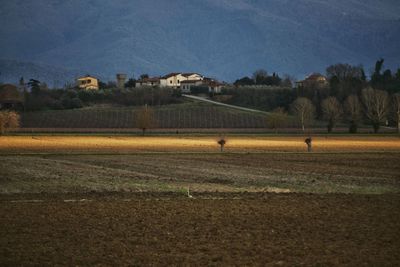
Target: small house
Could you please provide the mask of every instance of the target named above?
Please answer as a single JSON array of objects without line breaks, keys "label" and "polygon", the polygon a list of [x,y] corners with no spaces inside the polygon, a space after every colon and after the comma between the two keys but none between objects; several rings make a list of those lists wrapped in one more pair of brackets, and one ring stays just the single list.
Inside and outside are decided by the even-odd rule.
[{"label": "small house", "polygon": [[329,84],[329,83],[326,77],[318,73],[312,73],[311,75],[307,76],[304,80],[296,82],[296,86],[297,88],[306,87],[311,87],[324,88],[328,86]]},{"label": "small house", "polygon": [[207,83],[209,89],[209,93],[216,94],[222,93],[221,92],[223,85],[223,84],[217,81],[213,80],[212,80]]},{"label": "small house", "polygon": [[83,77],[77,79],[77,85],[80,89],[91,90],[98,90],[99,88],[99,84],[98,79],[89,75],[87,75]]},{"label": "small house", "polygon": [[159,87],[160,85],[160,78],[158,77],[154,77],[152,78],[144,78],[137,81],[136,84],[137,87]]},{"label": "small house", "polygon": [[201,80],[185,80],[180,83],[180,88],[183,93],[190,93],[193,86],[199,86],[203,85],[203,81]]}]

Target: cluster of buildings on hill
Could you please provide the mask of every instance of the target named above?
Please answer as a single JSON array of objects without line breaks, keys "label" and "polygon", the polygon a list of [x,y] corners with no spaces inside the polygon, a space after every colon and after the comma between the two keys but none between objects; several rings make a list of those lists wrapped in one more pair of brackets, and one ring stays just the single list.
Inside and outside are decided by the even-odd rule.
[{"label": "cluster of buildings on hill", "polygon": [[[163,87],[179,89],[184,93],[191,93],[194,86],[195,87],[201,87],[211,93],[220,93],[223,86],[227,85],[210,78],[205,77],[197,73],[171,73],[162,77],[144,77],[136,81],[136,87]],[[0,85],[0,109],[16,108],[22,105],[23,99],[22,89],[10,84]],[[303,87],[310,88],[327,88],[329,85],[328,79],[324,76],[318,73],[313,73],[303,80],[296,82],[295,87],[299,88]],[[77,86],[82,89],[89,90],[99,90],[99,80],[93,76],[87,75],[77,79]],[[123,74],[116,74],[116,84],[118,88],[124,88],[127,80],[127,75]]]},{"label": "cluster of buildings on hill", "polygon": [[[136,81],[136,87],[167,87],[176,89],[180,89],[184,93],[190,93],[193,87],[207,87],[210,94],[211,93],[220,93],[221,89],[224,84],[214,79],[205,77],[203,75],[196,73],[171,73],[161,77],[144,77]],[[98,79],[92,76],[88,75],[77,79],[77,84],[79,88],[91,90],[92,89],[96,90],[99,89],[99,83]],[[116,74],[117,86],[119,88],[124,88],[126,82],[127,76],[124,74]]]},{"label": "cluster of buildings on hill", "polygon": [[[171,73],[161,77],[144,77],[136,81],[136,87],[168,87],[176,89],[180,89],[183,93],[190,93],[193,87],[207,87],[210,93],[220,93],[223,86],[226,85],[214,79],[205,77],[203,75],[196,73]],[[295,83],[295,87],[310,87],[323,88],[329,85],[328,79],[324,76],[318,73],[313,73],[304,79]],[[87,75],[88,76],[81,77],[77,79],[77,84],[80,89],[92,89],[96,90],[99,89],[99,82],[97,78]],[[124,88],[127,78],[127,74],[116,74],[117,88]]]}]

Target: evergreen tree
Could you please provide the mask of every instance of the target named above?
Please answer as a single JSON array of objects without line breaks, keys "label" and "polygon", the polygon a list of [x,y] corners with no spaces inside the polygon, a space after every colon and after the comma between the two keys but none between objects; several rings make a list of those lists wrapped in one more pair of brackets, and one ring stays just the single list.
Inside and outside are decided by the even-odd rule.
[{"label": "evergreen tree", "polygon": [[36,95],[40,93],[41,89],[41,82],[37,80],[33,79],[29,79],[31,80],[28,83],[29,87],[30,86],[32,94]]}]

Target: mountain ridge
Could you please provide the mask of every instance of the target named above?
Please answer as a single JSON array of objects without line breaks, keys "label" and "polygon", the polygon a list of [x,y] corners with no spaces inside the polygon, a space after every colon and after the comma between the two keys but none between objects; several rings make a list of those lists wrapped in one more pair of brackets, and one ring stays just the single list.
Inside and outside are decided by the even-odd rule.
[{"label": "mountain ridge", "polygon": [[374,1],[353,0],[349,1],[307,0],[292,1],[282,0],[195,0],[191,1],[179,0],[166,1],[162,0],[120,0],[116,1],[40,0],[35,1],[17,0],[3,2],[0,14],[0,35],[5,37],[1,45],[0,58],[9,58],[16,61],[36,62],[71,69],[85,69],[100,76],[105,80],[113,80],[116,73],[121,72],[137,76],[141,74],[160,75],[175,71],[191,71],[228,81],[250,74],[256,69],[263,68],[270,72],[287,73],[299,78],[313,71],[324,72],[327,66],[340,62],[355,64],[363,64],[368,72],[378,58],[383,57],[387,68],[395,68],[400,60],[398,49],[400,40],[400,4],[394,0]]}]

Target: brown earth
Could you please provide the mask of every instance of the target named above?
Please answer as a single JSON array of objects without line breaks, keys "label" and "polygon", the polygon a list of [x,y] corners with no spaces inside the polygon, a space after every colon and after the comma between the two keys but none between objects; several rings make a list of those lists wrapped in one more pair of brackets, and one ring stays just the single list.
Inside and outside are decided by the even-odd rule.
[{"label": "brown earth", "polygon": [[[217,148],[213,137],[186,137],[182,138],[162,137],[147,138],[113,137],[76,137],[27,136],[21,137],[0,137],[0,266],[139,266],[148,265],[273,266],[347,266],[394,266],[400,264],[400,170],[399,159],[400,143],[398,137],[319,137],[315,139],[315,153],[301,153],[304,149],[303,137],[240,137],[229,139],[225,153],[213,153]],[[310,192],[318,194],[291,193],[281,194],[263,193],[270,192]],[[185,190],[189,187],[194,198],[188,198]]]},{"label": "brown earth", "polygon": [[183,192],[189,187],[193,192],[289,192],[334,193],[400,193],[400,153],[382,153],[370,152],[366,153],[236,153],[176,153],[142,153],[126,155],[115,154],[105,155],[87,154],[71,155],[67,154],[53,155],[31,155],[27,156],[9,155],[0,157],[0,194],[25,193],[76,193],[99,192]]},{"label": "brown earth", "polygon": [[400,195],[349,195],[335,194],[329,195],[287,194],[251,194],[221,195],[223,199],[191,199],[165,195],[147,197],[126,194],[105,196],[87,195],[69,196],[76,199],[87,198],[82,202],[65,202],[57,198],[30,195],[31,199],[44,199],[39,203],[31,203],[18,200],[13,202],[11,196],[0,198],[0,266],[127,266],[151,265],[162,266],[170,265],[223,266],[229,265],[310,266],[394,266],[400,264]]}]

